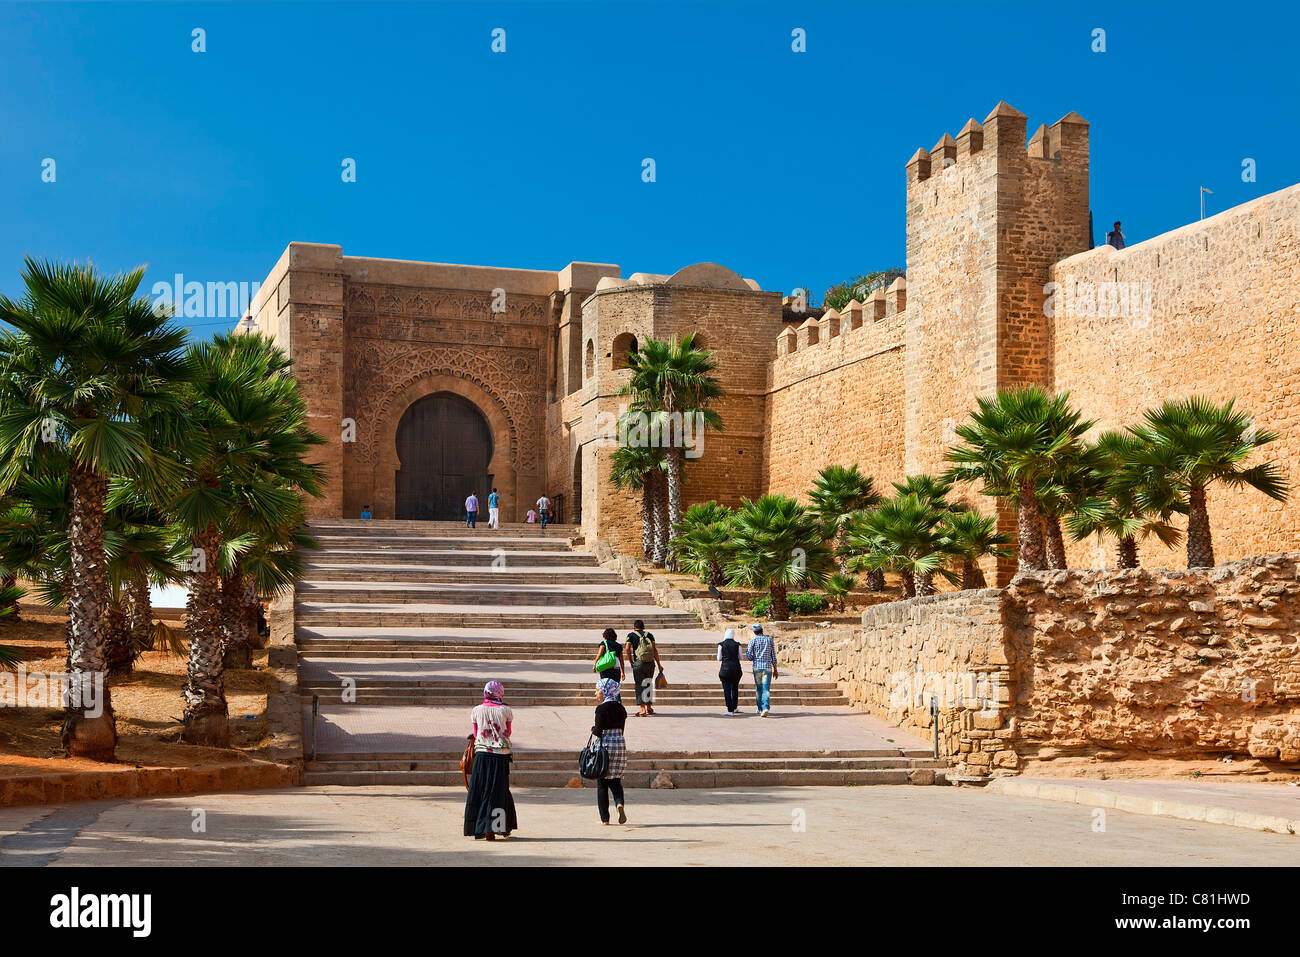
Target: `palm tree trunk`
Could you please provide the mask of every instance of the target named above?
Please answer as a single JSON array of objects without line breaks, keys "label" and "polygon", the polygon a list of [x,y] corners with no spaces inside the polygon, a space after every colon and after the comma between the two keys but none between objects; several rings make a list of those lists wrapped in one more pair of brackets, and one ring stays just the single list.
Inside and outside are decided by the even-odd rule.
[{"label": "palm tree trunk", "polygon": [[1022,480],[1019,484],[1019,499],[1017,512],[1018,558],[1018,572],[1044,570],[1043,532],[1035,493],[1034,482]]},{"label": "palm tree trunk", "polygon": [[250,633],[245,594],[245,579],[240,562],[236,559],[234,568],[229,576],[222,579],[221,593],[223,608],[224,626],[226,634],[223,649],[223,670],[248,669],[252,663],[252,634]]},{"label": "palm tree trunk", "polygon": [[667,491],[667,511],[670,530],[681,522],[681,463],[680,450],[674,445],[670,445],[666,450],[665,458]]},{"label": "palm tree trunk", "polygon": [[229,741],[228,708],[224,692],[222,660],[222,606],[220,577],[216,566],[221,544],[221,535],[213,523],[202,532],[193,537],[193,543],[204,560],[203,570],[191,573],[190,593],[187,603],[186,628],[190,649],[186,681],[182,693],[185,702],[183,738],[187,743],[227,748]]},{"label": "palm tree trunk", "polygon": [[1131,536],[1118,539],[1118,547],[1117,568],[1126,569],[1139,567],[1137,544],[1136,540]]},{"label": "palm tree trunk", "polygon": [[884,571],[879,569],[873,569],[867,571],[865,575],[865,580],[867,589],[872,592],[884,592],[886,585]]},{"label": "palm tree trunk", "polygon": [[643,554],[646,559],[652,559],[653,553],[654,526],[655,519],[653,503],[653,487],[650,474],[646,474],[643,478],[641,507],[642,529],[642,540]]},{"label": "palm tree trunk", "polygon": [[667,513],[665,498],[660,478],[653,473],[647,477],[647,481],[651,484],[653,497],[652,522],[653,527],[651,560],[654,565],[661,567],[665,564],[667,541],[667,533],[666,529]]},{"label": "palm tree trunk", "polygon": [[134,644],[137,648],[153,649],[152,606],[148,578],[142,574],[128,582],[125,607],[128,621],[128,629]]},{"label": "palm tree trunk", "polygon": [[982,589],[987,587],[987,582],[983,571],[976,560],[967,559],[962,562],[962,589]]},{"label": "palm tree trunk", "polygon": [[[0,605],[0,618],[7,622],[15,622],[21,620],[18,605],[18,599],[16,599],[6,605]],[[17,583],[17,574],[5,574],[0,582],[0,588],[7,589],[16,587]],[[4,609],[8,609],[7,614]]]},{"label": "palm tree trunk", "polygon": [[1050,569],[1066,569],[1067,563],[1064,540],[1059,516],[1054,514],[1044,515],[1043,520],[1046,536],[1047,564]]},{"label": "palm tree trunk", "polygon": [[773,582],[769,585],[770,608],[773,619],[779,621],[790,620],[790,611],[787,596],[787,586]]},{"label": "palm tree trunk", "polygon": [[117,737],[109,687],[105,681],[105,621],[108,609],[109,588],[105,573],[107,562],[105,553],[104,508],[108,485],[107,479],[91,468],[75,464],[70,473],[71,498],[67,536],[69,547],[69,569],[65,579],[68,611],[68,668],[71,686],[62,729],[62,744],[71,756],[106,761],[114,760]]},{"label": "palm tree trunk", "polygon": [[936,591],[933,582],[933,572],[920,572],[915,577],[915,593],[919,597],[935,595]]},{"label": "palm tree trunk", "polygon": [[908,599],[916,596],[916,586],[915,577],[910,570],[905,569],[900,570],[901,586],[901,598]]},{"label": "palm tree trunk", "polygon": [[1187,555],[1189,568],[1206,568],[1215,566],[1205,487],[1196,485],[1189,486],[1188,503]]},{"label": "palm tree trunk", "polygon": [[263,638],[261,625],[262,617],[262,607],[256,581],[250,576],[244,576],[242,611],[245,618],[252,648],[266,648],[266,642]]},{"label": "palm tree trunk", "polygon": [[708,582],[716,588],[721,588],[726,582],[726,576],[722,566],[717,560],[710,561],[710,568]]},{"label": "palm tree trunk", "polygon": [[112,600],[108,608],[105,623],[105,655],[108,677],[113,678],[125,677],[131,673],[135,656],[135,651],[132,645],[128,616],[120,603]]},{"label": "palm tree trunk", "polygon": [[[679,448],[671,444],[666,450],[667,531],[665,537],[665,544],[669,546],[674,535],[673,530],[681,521],[681,460]],[[678,568],[676,557],[670,557],[668,561],[669,567],[675,572]]]}]

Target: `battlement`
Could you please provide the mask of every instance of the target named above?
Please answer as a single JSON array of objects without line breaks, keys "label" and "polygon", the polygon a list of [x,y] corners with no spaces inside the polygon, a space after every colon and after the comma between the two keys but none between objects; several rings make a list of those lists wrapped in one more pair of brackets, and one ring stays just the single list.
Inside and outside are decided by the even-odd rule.
[{"label": "battlement", "polygon": [[955,139],[946,132],[931,150],[918,149],[906,163],[908,191],[955,168],[968,167],[988,157],[1009,156],[1013,150],[1022,151],[1031,159],[1053,162],[1065,162],[1081,157],[1086,166],[1089,146],[1089,123],[1073,110],[1050,126],[1040,125],[1026,144],[1027,116],[1005,102],[999,102],[982,123],[970,118]]},{"label": "battlement", "polygon": [[862,302],[853,299],[840,311],[828,308],[820,318],[809,318],[797,328],[786,327],[776,338],[776,358],[805,351],[820,344],[828,345],[835,340],[862,330],[869,336],[877,321],[903,314],[906,308],[906,279],[900,276],[885,290],[876,290]]}]

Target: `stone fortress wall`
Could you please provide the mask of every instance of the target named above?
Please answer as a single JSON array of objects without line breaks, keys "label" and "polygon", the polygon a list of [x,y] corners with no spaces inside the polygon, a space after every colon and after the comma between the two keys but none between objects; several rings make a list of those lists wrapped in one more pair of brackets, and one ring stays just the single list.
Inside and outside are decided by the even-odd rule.
[{"label": "stone fortress wall", "polygon": [[[695,331],[716,356],[726,397],[719,406],[726,430],[705,435],[702,458],[687,463],[684,504],[713,499],[732,505],[770,491],[804,496],[823,464],[855,462],[883,488],[906,474],[944,469],[944,452],[979,395],[1022,382],[1070,392],[1076,405],[1102,427],[1121,426],[1161,398],[1200,392],[1221,400],[1231,395],[1283,438],[1271,450],[1294,485],[1300,478],[1300,358],[1296,314],[1300,304],[1300,185],[1122,250],[1088,248],[1088,123],[1073,112],[1029,135],[1026,118],[1005,103],[907,161],[907,276],[887,290],[800,324],[783,320],[781,297],[715,263],[688,266],[671,275],[632,274],[606,263],[574,263],[554,272],[345,257],[338,246],[292,243],[261,288],[249,321],[277,338],[293,356],[317,429],[330,441],[321,454],[330,476],[327,496],[312,505],[315,516],[355,515],[367,503],[380,519],[393,515],[397,424],[409,404],[434,391],[451,391],[478,406],[492,431],[492,479],[504,494],[506,519],[518,520],[542,491],[563,500],[565,520],[629,553],[637,551],[639,496],[610,488],[608,474],[628,350],[648,336],[665,338]],[[1252,493],[1214,489],[1210,498],[1220,560],[1300,547],[1300,495],[1284,506]],[[1124,315],[1089,313],[1060,289],[1134,289]],[[1091,542],[1071,547],[1071,564],[1101,565],[1112,558]],[[987,510],[994,504],[970,488],[956,493]],[[1144,561],[1177,565],[1176,554],[1144,553]],[[1004,562],[995,580],[1005,584],[1013,567]],[[354,442],[342,436],[345,421],[355,423]],[[1015,517],[1003,510],[1002,526],[1013,531]]]},{"label": "stone fortress wall", "polygon": [[[769,377],[766,490],[804,496],[820,465],[856,462],[881,485],[906,473],[944,470],[943,455],[979,394],[1018,384],[1037,384],[1062,392],[1101,430],[1130,424],[1163,399],[1202,394],[1221,402],[1233,396],[1263,427],[1282,433],[1266,454],[1279,463],[1294,488],[1300,481],[1300,184],[1118,251],[1106,245],[1088,251],[1088,124],[1074,112],[1026,139],[1025,117],[1002,103],[981,124],[970,120],[955,140],[945,134],[932,151],[918,150],[907,165],[907,277],[892,328],[878,320],[857,326],[857,311],[879,316],[881,296],[825,317],[779,335]],[[1254,492],[1216,487],[1210,491],[1217,560],[1300,549],[1300,494],[1284,505]],[[1092,541],[1069,545],[1071,566],[1102,567],[1114,564],[1113,547]],[[1156,544],[1143,548],[1143,563],[1179,566],[1183,557]],[[990,512],[995,503],[971,489],[959,489],[957,495]],[[1014,514],[1001,511],[1001,527],[1014,533]],[[1008,582],[1015,564],[1003,562],[997,581]],[[1104,316],[1086,303],[1104,298]],[[905,409],[905,429],[894,427]]]}]

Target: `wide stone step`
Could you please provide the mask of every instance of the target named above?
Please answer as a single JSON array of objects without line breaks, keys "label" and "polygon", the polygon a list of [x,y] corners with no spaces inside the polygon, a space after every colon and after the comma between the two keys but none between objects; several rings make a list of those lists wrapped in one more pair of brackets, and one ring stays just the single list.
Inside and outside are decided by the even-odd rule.
[{"label": "wide stone step", "polygon": [[[446,691],[386,692],[375,690],[357,692],[352,700],[342,702],[344,706],[408,706],[412,705],[449,706],[472,704],[481,693],[481,688],[475,691],[457,692]],[[511,692],[511,704],[518,707],[573,706],[593,703],[593,684],[583,689],[568,691]],[[655,692],[654,703],[666,707],[672,706],[691,707],[715,705],[720,713],[723,709],[723,697],[720,684],[710,689],[685,690],[661,689]],[[793,688],[772,691],[770,700],[773,707],[821,706],[850,704],[844,696],[834,691],[806,691]],[[325,688],[302,690],[301,697],[309,702],[314,692],[334,703],[339,703],[340,691],[336,684]],[[628,704],[632,705],[633,691],[627,691]]]},{"label": "wide stone step", "polygon": [[344,627],[363,622],[373,626],[396,627],[496,627],[508,629],[547,628],[596,628],[597,635],[606,625],[636,618],[642,619],[648,628],[698,626],[698,619],[688,613],[665,609],[652,605],[608,605],[585,608],[540,605],[514,606],[508,609],[427,604],[331,603],[299,601],[296,606],[296,622],[301,625],[315,627]]},{"label": "wide stone step", "polygon": [[[300,654],[304,657],[326,659],[462,659],[509,660],[544,659],[565,660],[594,660],[594,642],[565,644],[556,643],[534,644],[514,641],[480,642],[470,643],[447,641],[387,641],[380,639],[300,639],[297,643]],[[712,646],[683,644],[672,648],[672,660],[713,660],[716,652]]]},{"label": "wide stone step", "polygon": [[323,603],[488,605],[508,608],[518,606],[586,606],[654,604],[650,593],[618,584],[590,585],[577,584],[547,585],[529,583],[511,584],[480,580],[467,581],[462,578],[459,582],[445,583],[316,582],[308,580],[298,583],[297,594],[299,602]]},{"label": "wide stone step", "polygon": [[615,572],[598,567],[574,566],[487,566],[475,572],[471,566],[404,564],[346,564],[338,562],[308,562],[304,569],[304,583],[311,584],[330,582],[389,582],[458,583],[467,581],[467,573],[475,575],[475,579],[496,584],[581,585],[592,584],[621,584],[621,579]]},{"label": "wide stone step", "polygon": [[345,551],[353,548],[407,552],[446,549],[472,549],[477,551],[526,552],[546,553],[551,552],[571,552],[571,547],[567,539],[556,536],[518,537],[502,535],[495,532],[486,531],[472,536],[459,537],[441,536],[427,536],[423,537],[401,536],[312,535],[318,546],[314,553]]},{"label": "wide stone step", "polygon": [[[818,749],[810,748],[755,748],[712,750],[690,750],[663,748],[631,750],[628,758],[655,762],[673,760],[752,760],[822,758],[858,759],[881,758],[900,760],[934,760],[928,748],[891,747]],[[353,761],[417,761],[460,760],[461,750],[432,749],[412,750],[334,750],[320,749],[315,757],[317,761],[334,763]],[[540,748],[515,748],[514,761],[569,761],[576,758],[577,751],[572,749]]]},{"label": "wide stone step", "polygon": [[[737,756],[671,757],[641,756],[629,751],[627,765],[630,771],[684,771],[757,770],[761,771],[790,770],[941,769],[946,767],[946,761],[929,758],[908,758],[896,756],[861,757],[841,757],[806,754],[793,757],[755,757]],[[304,768],[308,771],[459,772],[460,754],[434,758],[406,759],[376,756],[359,759],[306,760]],[[510,777],[525,771],[551,771],[575,774],[576,753],[540,759],[525,752],[515,754]]]},{"label": "wide stone step", "polygon": [[[480,547],[454,548],[427,548],[411,549],[379,548],[370,545],[363,547],[304,551],[304,557],[313,562],[339,563],[346,562],[359,564],[388,566],[433,565],[458,568],[476,568],[490,573],[495,565],[500,567],[502,552]],[[534,568],[581,568],[603,571],[593,556],[584,553],[558,550],[542,551],[521,549],[504,552],[507,567],[513,564]]]},{"label": "wide stone step", "polygon": [[[302,679],[299,686],[304,693],[327,691],[338,692],[345,677],[353,680],[352,689],[359,693],[421,693],[430,691],[460,694],[482,692],[482,680],[457,677],[447,678],[409,678],[393,676],[369,677],[341,673],[333,676]],[[526,694],[576,692],[590,695],[594,690],[584,674],[581,680],[545,680],[511,678],[512,701],[516,693]],[[795,683],[775,682],[771,685],[772,694],[792,692],[839,694],[836,682],[798,679]],[[719,682],[694,682],[677,683],[662,691],[718,693]]]},{"label": "wide stone step", "polygon": [[[348,535],[375,537],[399,536],[408,537],[422,537],[469,536],[486,533],[507,534],[513,537],[557,537],[568,538],[581,534],[579,527],[569,524],[548,523],[544,532],[539,523],[501,522],[498,530],[486,529],[486,517],[480,519],[478,530],[468,528],[462,520],[456,521],[372,520],[313,520],[307,524],[311,534]],[[487,516],[486,505],[480,515]]]},{"label": "wide stone step", "polygon": [[[805,786],[853,786],[931,784],[946,784],[943,770],[887,768],[773,769],[721,768],[712,769],[667,771],[676,789]],[[304,771],[301,782],[307,786],[331,785],[356,786],[460,786],[463,782],[461,771]],[[577,776],[575,755],[574,766],[571,770],[511,770],[511,788],[542,787],[564,787]],[[663,769],[647,770],[629,769],[621,779],[625,788],[647,789]],[[594,782],[583,781],[584,787],[595,787]],[[914,779],[920,772],[926,776]]]}]

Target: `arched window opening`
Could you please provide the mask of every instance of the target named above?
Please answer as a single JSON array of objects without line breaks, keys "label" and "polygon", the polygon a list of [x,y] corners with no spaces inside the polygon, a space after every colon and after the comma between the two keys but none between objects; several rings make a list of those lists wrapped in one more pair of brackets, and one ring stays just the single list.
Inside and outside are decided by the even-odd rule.
[{"label": "arched window opening", "polygon": [[619,369],[628,368],[630,357],[637,352],[638,342],[635,336],[630,333],[622,333],[613,339],[612,356],[612,369]]}]

